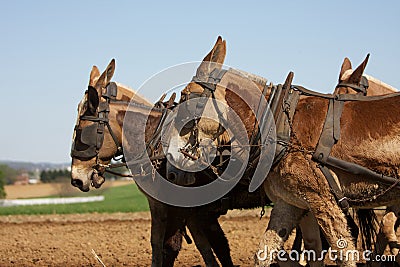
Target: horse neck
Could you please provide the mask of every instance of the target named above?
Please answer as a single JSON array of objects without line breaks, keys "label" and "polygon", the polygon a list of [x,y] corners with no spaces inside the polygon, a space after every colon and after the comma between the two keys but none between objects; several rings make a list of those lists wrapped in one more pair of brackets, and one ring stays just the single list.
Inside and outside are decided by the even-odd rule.
[{"label": "horse neck", "polygon": [[[154,109],[154,105],[141,96],[135,91],[128,87],[117,83],[118,89],[117,98],[117,102],[111,104],[110,119],[111,127],[118,129],[118,138],[120,143],[129,144],[122,138],[127,138],[125,134],[133,135],[138,136],[143,136],[143,129],[139,126],[141,123],[145,123],[145,132],[144,134],[145,140],[135,140],[134,143],[129,145],[136,146],[136,142],[148,141],[152,136],[161,118],[162,113],[160,110]],[[126,121],[125,119],[126,113],[130,113]],[[124,127],[128,127],[125,130]]]},{"label": "horse neck", "polygon": [[116,99],[119,101],[131,102],[148,106],[152,106],[152,103],[148,102],[145,98],[140,95],[135,91],[127,86],[123,85],[119,83],[115,83],[117,84],[117,95]]},{"label": "horse neck", "polygon": [[[391,86],[369,75],[366,74],[362,75],[367,78],[369,85],[368,89],[367,90],[367,95],[370,96],[379,95],[383,95],[393,93],[398,91],[398,90]],[[340,80],[343,81],[347,81],[353,72],[353,70],[348,70],[341,76]],[[333,94],[341,94],[345,92],[341,91],[342,88],[336,88],[336,89]],[[352,92],[355,93],[357,92]]]},{"label": "horse neck", "polygon": [[224,99],[221,99],[231,108],[235,111],[243,123],[248,135],[251,136],[256,122],[255,116],[247,103],[256,108],[256,110],[261,100],[259,99],[263,97],[262,91],[267,81],[263,78],[254,75],[239,71],[230,69],[224,76],[220,83],[220,87],[223,92]]},{"label": "horse neck", "polygon": [[[147,114],[153,108],[153,104],[149,102],[132,89],[128,87],[121,84],[117,83],[118,90],[117,91],[116,101],[110,103],[110,113],[109,115],[111,128],[115,131],[119,142],[122,144],[123,142],[123,128],[124,118],[127,112],[134,112],[138,114]],[[130,128],[134,127],[136,125],[131,125]]]}]

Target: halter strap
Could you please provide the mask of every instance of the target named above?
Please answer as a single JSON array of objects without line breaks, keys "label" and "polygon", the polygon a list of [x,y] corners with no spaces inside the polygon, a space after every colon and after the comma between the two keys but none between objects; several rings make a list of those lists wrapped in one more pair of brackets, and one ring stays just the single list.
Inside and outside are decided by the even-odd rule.
[{"label": "halter strap", "polygon": [[[129,104],[129,102],[121,101],[116,99],[117,93],[117,86],[115,82],[110,82],[105,88],[105,92],[101,95],[106,101],[104,102],[100,102],[97,111],[97,116],[84,115],[80,117],[80,120],[84,120],[94,122],[95,124],[79,129],[75,125],[75,131],[81,130],[81,142],[88,146],[85,150],[79,150],[76,148],[76,144],[72,146],[71,152],[71,156],[85,160],[92,159],[90,158],[96,157],[96,161],[98,161],[98,157],[99,151],[103,145],[104,137],[104,130],[105,126],[106,126],[117,148],[117,152],[114,157],[114,158],[119,156],[123,154],[122,147],[117,138],[109,123],[108,115],[110,110],[109,106],[111,102],[121,102]],[[82,140],[87,140],[86,143]],[[94,139],[96,141],[90,141]]]},{"label": "halter strap", "polygon": [[335,87],[338,88],[345,87],[349,87],[356,91],[356,92],[361,93],[366,96],[367,94],[367,90],[369,86],[368,79],[364,76],[362,76],[361,80],[359,85],[357,85],[345,82],[339,82],[337,86]]}]

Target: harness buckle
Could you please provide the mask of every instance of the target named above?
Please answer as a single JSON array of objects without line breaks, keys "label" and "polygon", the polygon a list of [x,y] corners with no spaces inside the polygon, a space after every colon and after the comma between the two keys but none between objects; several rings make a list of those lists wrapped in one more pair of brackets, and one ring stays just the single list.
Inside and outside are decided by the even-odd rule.
[{"label": "harness buckle", "polygon": [[342,198],[338,200],[339,205],[344,212],[347,213],[347,211],[348,211],[350,207],[347,197],[342,197]]}]

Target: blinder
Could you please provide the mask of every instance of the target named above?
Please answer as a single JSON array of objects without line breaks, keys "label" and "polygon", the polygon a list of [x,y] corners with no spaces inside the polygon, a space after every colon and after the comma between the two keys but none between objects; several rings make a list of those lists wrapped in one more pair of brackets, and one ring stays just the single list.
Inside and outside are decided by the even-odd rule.
[{"label": "blinder", "polygon": [[178,129],[183,129],[187,130],[192,129],[195,125],[195,120],[201,116],[201,113],[199,116],[198,112],[203,113],[205,106],[206,101],[193,101],[189,101],[187,100],[192,100],[196,98],[200,98],[201,97],[206,98],[206,96],[202,93],[194,93],[190,92],[181,102],[181,103],[178,107],[178,112],[179,116],[177,120],[175,120],[175,123]]},{"label": "blinder", "polygon": [[104,135],[98,128],[98,124],[94,123],[90,125],[82,128],[81,129],[76,126],[75,129],[76,137],[73,144],[71,152],[71,156],[81,159],[86,160],[96,157],[98,151],[101,147],[104,139]]},{"label": "blinder", "polygon": [[[103,102],[100,102],[97,108],[97,116],[82,115],[79,119],[94,122],[91,124],[81,128],[77,125],[75,127],[75,139],[72,145],[71,156],[83,160],[89,160],[97,156],[103,144],[104,138],[104,128],[107,127],[117,147],[117,156],[122,153],[122,148],[119,143],[109,124],[108,114],[110,110],[109,107],[110,101],[115,99],[117,95],[117,86],[115,82],[110,82],[106,87],[102,97],[107,101]],[[93,87],[89,86],[88,90],[97,90]]]},{"label": "blinder", "polygon": [[[203,88],[203,93],[188,92],[185,97],[181,99],[178,111],[179,116],[181,119],[176,120],[176,124],[179,129],[185,128],[187,130],[193,129],[196,125],[196,121],[201,117],[204,111],[207,101],[210,97],[214,98],[214,94],[217,85],[225,74],[227,70],[220,70],[216,67],[210,74],[207,78],[207,80],[195,76],[192,78],[192,82],[195,82]],[[195,98],[199,98],[199,101],[187,101]],[[192,121],[188,119],[193,118]]]}]

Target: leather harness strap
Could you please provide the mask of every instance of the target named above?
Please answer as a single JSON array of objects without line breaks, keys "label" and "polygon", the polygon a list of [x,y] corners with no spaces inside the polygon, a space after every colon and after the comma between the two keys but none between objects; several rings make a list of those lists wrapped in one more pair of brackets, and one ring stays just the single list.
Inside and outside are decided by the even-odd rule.
[{"label": "leather harness strap", "polygon": [[287,148],[291,138],[291,123],[301,94],[297,91],[293,90],[291,86],[294,75],[292,71],[288,75],[284,84],[282,87],[282,93],[280,93],[280,99],[277,99],[278,101],[277,107],[273,109],[275,119],[276,129],[276,136],[277,140],[276,147],[276,151],[273,164],[277,164],[287,151]]},{"label": "leather harness strap", "polygon": [[349,87],[356,91],[358,93],[362,93],[365,97],[367,94],[367,90],[369,86],[368,79],[364,76],[362,76],[361,80],[359,85],[351,84],[353,83],[343,82],[339,82],[339,83],[336,87],[336,88],[345,87]]},{"label": "leather harness strap", "polygon": [[313,155],[313,159],[325,165],[327,160],[331,152],[333,145],[337,143],[340,138],[340,120],[343,109],[344,103],[343,101],[335,101],[335,99],[329,99],[328,109],[324,124],[317,147]]},{"label": "leather harness strap", "polygon": [[347,213],[349,208],[349,204],[347,199],[344,195],[341,189],[330,171],[326,165],[330,155],[333,145],[337,143],[340,138],[340,121],[341,115],[343,110],[344,102],[340,101],[335,101],[335,99],[329,99],[328,111],[326,116],[324,125],[318,142],[317,147],[312,157],[315,161],[319,162],[318,167],[321,171],[325,177],[336,200],[343,211]]},{"label": "leather harness strap", "polygon": [[326,165],[319,164],[318,167],[327,180],[327,181],[334,196],[340,207],[344,212],[346,214],[348,211],[350,206],[348,200],[344,195],[343,192],[334,178],[331,172],[327,167]]},{"label": "leather harness strap", "polygon": [[[96,112],[97,116],[84,115],[80,117],[80,120],[84,120],[94,122],[93,124],[81,128],[77,124],[74,129],[76,135],[71,151],[71,156],[83,160],[89,160],[96,157],[96,164],[93,168],[95,169],[100,167],[99,160],[99,152],[103,144],[105,131],[106,126],[117,148],[116,154],[112,157],[116,160],[122,159],[122,163],[110,164],[106,166],[101,166],[105,171],[115,175],[126,177],[133,177],[133,175],[126,175],[111,171],[110,168],[115,168],[125,166],[127,165],[123,156],[123,151],[122,146],[110,125],[108,115],[110,111],[110,104],[114,103],[126,105],[130,105],[131,101],[125,101],[116,99],[118,87],[115,82],[110,82],[105,88],[105,90],[101,96],[105,101],[100,102]],[[146,145],[146,150],[142,153],[150,153],[150,159],[152,162],[164,159],[164,155],[156,154],[156,148],[161,138],[161,128],[164,123],[168,113],[173,107],[173,98],[166,104],[168,108],[167,109],[161,99],[153,108],[153,109],[162,111],[162,115],[159,121],[154,134]],[[88,90],[97,90],[94,88],[89,86]],[[140,158],[138,161],[138,165],[140,165]],[[122,158],[116,158],[122,156]]]},{"label": "leather harness strap", "polygon": [[[272,165],[276,165],[285,154],[288,148],[291,136],[291,124],[300,96],[300,92],[297,90],[293,90],[291,85],[294,75],[292,71],[288,75],[284,84],[280,84],[276,86],[269,86],[265,92],[270,94],[267,100],[270,108],[266,108],[259,121],[259,123],[265,123],[265,120],[271,119],[266,116],[271,112],[274,118],[276,131],[275,150],[275,154]],[[249,163],[244,176],[251,177],[250,173],[254,170],[259,160],[261,149],[257,146],[260,141],[261,134],[257,132],[256,137],[251,144],[253,149],[250,154]],[[257,128],[265,129],[262,126]]]},{"label": "leather harness strap", "polygon": [[351,174],[358,175],[379,181],[390,186],[384,193],[395,187],[400,188],[400,179],[383,175],[357,164],[349,162],[330,156],[331,151],[333,146],[337,143],[340,138],[340,121],[345,101],[371,101],[380,100],[396,96],[400,96],[400,92],[388,95],[376,96],[369,96],[358,94],[341,94],[339,95],[323,94],[311,91],[300,86],[294,86],[295,89],[300,91],[301,94],[309,96],[313,96],[328,99],[329,101],[328,109],[323,128],[316,148],[312,156],[313,160],[319,163],[318,167],[326,178],[335,197],[343,211],[346,213],[349,207],[349,202],[359,202],[359,201],[346,198],[333,176],[329,168],[335,168]]},{"label": "leather harness strap", "polygon": [[[361,94],[344,94],[338,95],[318,93],[297,85],[291,85],[293,77],[292,71],[288,76],[284,85],[278,85],[271,88],[268,103],[276,124],[276,152],[273,164],[276,164],[284,155],[290,145],[292,134],[292,122],[299,99],[301,95],[310,96],[327,99],[329,102],[328,109],[323,128],[316,148],[313,153],[312,158],[315,162],[319,163],[318,167],[326,178],[329,185],[338,203],[345,213],[347,213],[351,199],[347,199],[344,195],[339,185],[331,173],[330,168],[336,168],[346,172],[375,179],[385,184],[390,185],[389,190],[393,187],[399,187],[400,179],[379,174],[362,166],[335,158],[330,155],[333,146],[337,143],[340,138],[340,121],[345,101],[374,101],[396,96],[400,96],[400,92],[389,95],[377,96],[366,96],[366,91],[368,87],[368,80],[364,77],[359,85],[354,85],[343,82],[339,83],[336,87],[350,87]],[[208,97],[214,97],[216,86],[220,81],[225,73],[215,69],[206,82],[194,77],[192,81],[197,83],[202,86],[204,90],[201,95],[195,94],[203,97],[203,100],[197,102],[194,114],[196,119],[201,117]],[[246,170],[247,175],[258,161],[257,150],[255,150]],[[258,144],[260,134],[257,132],[252,134],[251,140],[251,144]],[[184,100],[189,100],[189,96]],[[189,127],[194,127],[194,125],[189,125]]]},{"label": "leather harness strap", "polygon": [[[196,124],[201,117],[204,111],[207,102],[209,98],[215,99],[215,95],[214,95],[217,85],[221,80],[227,71],[215,68],[210,74],[206,81],[196,76],[192,77],[192,82],[199,84],[203,89],[203,93],[198,93],[188,92],[181,102],[181,104],[179,107],[179,112],[183,113],[183,119],[190,118],[194,118],[183,125],[183,127],[187,129],[191,129],[195,127]],[[213,102],[218,114],[219,118],[223,118],[215,102]],[[194,99],[199,98],[196,102],[188,101]],[[195,106],[193,106],[195,102]]]}]

